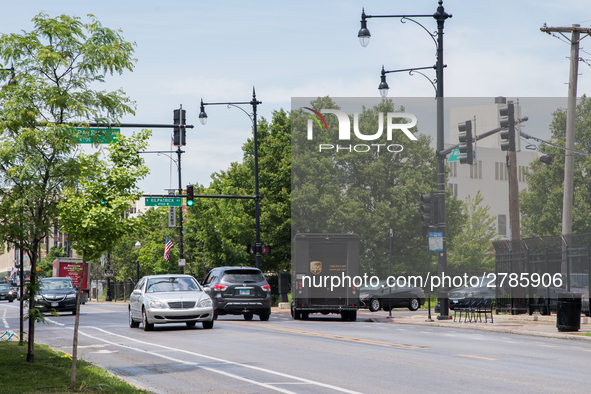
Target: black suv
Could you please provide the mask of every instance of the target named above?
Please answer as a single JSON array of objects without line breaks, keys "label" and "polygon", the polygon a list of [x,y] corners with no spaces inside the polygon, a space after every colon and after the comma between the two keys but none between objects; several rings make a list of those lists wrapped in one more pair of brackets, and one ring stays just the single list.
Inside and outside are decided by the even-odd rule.
[{"label": "black suv", "polygon": [[211,270],[205,278],[203,284],[205,291],[209,293],[214,305],[214,319],[219,315],[233,314],[236,315],[243,315],[245,320],[249,321],[252,320],[254,313],[258,315],[261,321],[268,321],[271,313],[271,297],[270,292],[271,288],[261,271],[257,268],[245,267],[218,267]]}]

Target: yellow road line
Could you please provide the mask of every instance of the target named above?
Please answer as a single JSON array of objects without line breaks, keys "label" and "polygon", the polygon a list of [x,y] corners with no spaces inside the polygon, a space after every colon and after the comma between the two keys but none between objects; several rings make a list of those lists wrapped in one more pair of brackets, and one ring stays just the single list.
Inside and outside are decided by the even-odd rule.
[{"label": "yellow road line", "polygon": [[500,361],[497,359],[484,357],[468,355],[458,354],[458,356],[472,358],[480,359],[484,360],[495,361]]},{"label": "yellow road line", "polygon": [[392,342],[387,342],[343,336],[331,334],[324,334],[313,332],[280,327],[272,326],[265,324],[245,322],[232,322],[235,323],[242,324],[270,329],[302,335],[334,339],[366,344],[412,350],[421,349],[428,349],[427,347],[410,345],[391,343]]}]

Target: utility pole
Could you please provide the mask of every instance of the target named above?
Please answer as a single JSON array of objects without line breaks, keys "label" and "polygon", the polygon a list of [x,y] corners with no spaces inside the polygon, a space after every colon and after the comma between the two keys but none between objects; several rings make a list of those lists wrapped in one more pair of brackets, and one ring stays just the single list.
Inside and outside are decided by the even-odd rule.
[{"label": "utility pole", "polygon": [[[565,144],[566,150],[572,152],[574,148],[576,113],[577,81],[578,75],[579,45],[581,32],[589,36],[591,28],[581,28],[579,24],[574,24],[570,27],[549,27],[545,24],[540,30],[548,34],[554,33],[558,33],[571,43],[568,94]],[[574,194],[573,185],[574,163],[574,157],[572,153],[565,155],[564,183],[562,226],[562,233],[563,237],[572,234],[572,220],[573,198]],[[562,274],[568,272],[568,265],[567,261],[566,250],[563,250],[563,256],[561,270]],[[571,38],[566,37],[564,33],[571,32]],[[570,285],[567,281],[567,289]]]},{"label": "utility pole", "polygon": [[[581,28],[579,24],[574,24],[570,27],[549,27],[544,24],[540,31],[550,34],[555,32],[560,34],[571,43],[569,79],[565,145],[566,149],[572,152],[574,148],[576,111],[577,83],[579,55],[579,46],[581,32],[589,36],[591,28]],[[562,228],[562,235],[568,235],[572,233],[573,184],[574,158],[572,154],[566,154],[565,159],[564,188],[563,203]],[[563,34],[571,32],[571,38],[569,39]]]}]

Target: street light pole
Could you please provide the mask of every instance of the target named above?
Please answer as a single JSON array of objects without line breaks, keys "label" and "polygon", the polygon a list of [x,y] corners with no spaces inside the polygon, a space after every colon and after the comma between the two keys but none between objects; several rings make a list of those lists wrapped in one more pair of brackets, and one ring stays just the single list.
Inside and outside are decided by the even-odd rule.
[{"label": "street light pole", "polygon": [[[255,88],[253,87],[252,99],[248,102],[231,102],[209,103],[205,103],[201,99],[201,108],[199,116],[200,121],[204,126],[208,117],[204,110],[204,106],[209,105],[223,105],[235,107],[243,111],[252,120],[254,139],[253,137],[254,149],[255,195],[254,194],[255,208],[255,230],[256,234],[255,238],[256,250],[256,268],[261,269],[262,246],[260,236],[260,206],[259,183],[258,155],[257,124],[257,106],[263,102],[257,100],[256,97]],[[243,109],[238,105],[252,105],[252,116]]]},{"label": "street light pole", "polygon": [[141,247],[141,245],[140,241],[137,241],[135,245],[135,249],[138,250],[138,256],[136,260],[136,286],[138,282],[139,284],[140,274],[139,255],[139,251]]},{"label": "street light pole", "polygon": [[[433,39],[436,46],[436,63],[434,67],[436,71],[436,79],[435,83],[437,114],[437,149],[436,153],[437,161],[437,198],[439,210],[438,226],[443,238],[443,249],[438,256],[438,275],[442,277],[447,267],[446,225],[445,204],[445,154],[440,153],[444,151],[444,99],[443,70],[445,66],[443,59],[443,37],[445,20],[453,16],[445,12],[442,0],[438,0],[437,13],[430,15],[367,15],[362,11],[361,28],[358,35],[362,46],[367,46],[371,35],[367,27],[367,18],[401,18],[401,22],[411,21],[423,28]],[[449,310],[446,289],[440,289],[439,294],[441,310],[438,320],[449,320]],[[431,67],[416,68],[392,71],[386,71],[382,68],[381,82],[379,87],[382,97],[386,96],[389,88],[386,82],[386,73],[390,72],[407,71],[411,73],[416,70],[426,69]],[[437,33],[433,34],[421,24],[412,18],[433,17],[437,22]]]}]

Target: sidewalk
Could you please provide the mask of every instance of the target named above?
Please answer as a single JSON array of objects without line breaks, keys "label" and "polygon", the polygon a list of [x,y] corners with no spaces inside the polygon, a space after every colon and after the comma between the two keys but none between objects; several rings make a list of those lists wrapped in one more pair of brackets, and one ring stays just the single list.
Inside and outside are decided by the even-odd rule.
[{"label": "sidewalk", "polygon": [[[453,320],[453,311],[450,311],[451,320],[437,320],[437,314],[432,313],[432,322],[426,321],[428,317],[426,310],[419,310],[425,313],[417,314],[411,314],[407,311],[402,309],[392,311],[392,318],[388,318],[388,312],[381,311],[373,312],[360,308],[357,315],[357,321],[393,324],[405,324],[435,327],[476,330],[542,337],[591,341],[591,318],[581,315],[580,331],[568,332],[559,332],[556,326],[556,313],[546,317],[538,314],[529,315],[525,314],[521,315],[493,314],[493,323],[488,315],[488,323],[477,321],[465,322],[462,314],[462,322]],[[273,313],[290,313],[290,311],[273,308]]]},{"label": "sidewalk", "polygon": [[487,323],[478,321],[464,322],[464,318],[462,315],[462,322],[457,319],[454,323],[453,316],[453,311],[450,311],[451,320],[437,320],[437,314],[432,314],[432,322],[426,322],[428,315],[416,315],[409,317],[397,317],[395,311],[393,311],[393,318],[388,318],[387,312],[381,313],[377,312],[381,316],[372,316],[364,311],[358,317],[372,321],[395,324],[409,324],[436,327],[443,327],[487,331],[543,337],[584,340],[591,341],[591,319],[586,317],[581,316],[581,322],[579,331],[567,332],[559,332],[556,326],[556,315],[546,316],[542,316],[538,314],[531,315],[525,314],[521,315],[493,314],[493,318],[494,322],[490,322],[490,315]]}]

